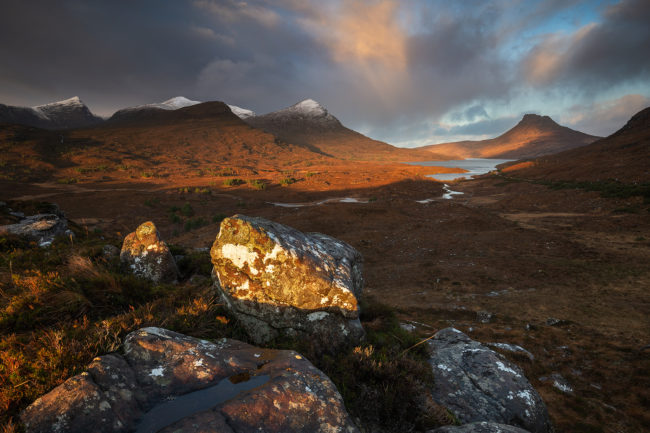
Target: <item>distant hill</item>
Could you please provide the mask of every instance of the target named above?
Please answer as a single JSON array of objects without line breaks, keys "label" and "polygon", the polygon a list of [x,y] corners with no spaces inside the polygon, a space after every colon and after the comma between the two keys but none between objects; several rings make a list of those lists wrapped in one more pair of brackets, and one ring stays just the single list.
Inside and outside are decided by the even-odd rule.
[{"label": "distant hill", "polygon": [[208,177],[235,168],[234,176],[248,176],[259,171],[284,169],[300,162],[310,161],[315,164],[334,160],[300,146],[285,142],[268,133],[247,125],[223,102],[206,102],[173,110],[155,109],[146,111],[147,115],[137,121],[106,122],[93,128],[69,130],[62,133],[18,125],[6,125],[0,129],[0,140],[10,144],[3,155],[4,171],[13,178],[24,178],[23,169],[29,169],[28,179],[43,179],[51,176],[82,179],[89,176],[101,177],[103,173],[112,178],[125,178],[130,179],[144,177],[195,176],[201,172]]},{"label": "distant hill", "polygon": [[81,98],[75,97],[65,100],[34,107],[19,107],[0,104],[0,123],[7,123],[31,126],[47,129],[65,129],[80,128],[92,126],[102,123],[103,119],[94,115],[80,99]]},{"label": "distant hill", "polygon": [[[147,121],[151,118],[156,118],[158,112],[165,111],[172,111],[200,104],[203,102],[191,100],[182,96],[178,96],[162,102],[147,104],[121,109],[117,111],[106,121],[111,124],[122,123],[127,123]],[[243,119],[255,115],[253,111],[245,109],[232,105],[227,105],[234,114]]]},{"label": "distant hill", "polygon": [[244,119],[248,124],[271,133],[284,141],[304,146],[314,151],[320,152],[337,158],[346,159],[400,161],[409,161],[438,159],[439,155],[433,155],[427,151],[399,148],[384,142],[374,140],[346,127],[320,104],[312,99],[306,99],[290,107],[263,115],[251,117]]},{"label": "distant hill", "polygon": [[539,158],[530,163],[514,165],[505,170],[515,172],[519,176],[530,178],[541,178],[553,180],[597,181],[612,180],[631,183],[650,182],[650,106],[636,114],[619,130],[613,134],[588,145],[545,157]]},{"label": "distant hill", "polygon": [[425,146],[420,148],[441,154],[453,155],[459,158],[488,158],[515,159],[534,158],[559,152],[586,145],[593,142],[599,138],[560,125],[547,116],[541,116],[534,114],[526,114],[516,126],[496,138],[478,141],[465,141]]},{"label": "distant hill", "polygon": [[245,123],[224,102],[204,102],[173,110],[157,109],[141,111],[137,121],[133,117],[128,121],[111,121],[93,130],[92,138],[105,143],[116,142],[125,151],[155,155],[158,159],[173,160],[187,159],[200,163],[218,165],[230,161],[253,166],[255,162],[284,162],[290,160],[310,159],[323,157],[302,147],[281,141],[274,136],[254,128]]}]

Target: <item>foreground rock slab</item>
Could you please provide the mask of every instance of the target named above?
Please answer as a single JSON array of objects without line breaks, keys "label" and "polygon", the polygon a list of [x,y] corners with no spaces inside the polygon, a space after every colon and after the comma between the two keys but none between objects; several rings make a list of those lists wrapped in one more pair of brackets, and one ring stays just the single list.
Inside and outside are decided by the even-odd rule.
[{"label": "foreground rock slab", "polygon": [[178,276],[178,270],[173,257],[166,243],[160,239],[156,226],[153,222],[149,221],[140,225],[135,232],[128,234],[125,238],[122,249],[120,253],[120,259],[124,266],[134,274],[141,277],[149,280],[155,283],[169,283],[177,280]]},{"label": "foreground rock slab", "polygon": [[458,426],[446,426],[438,428],[437,429],[428,431],[427,433],[529,433],[528,431],[520,428],[508,425],[489,422],[477,422]]},{"label": "foreground rock slab", "polygon": [[431,355],[430,362],[434,374],[435,384],[432,392],[434,400],[447,408],[463,423],[469,423],[482,421],[505,424],[522,428],[534,433],[552,432],[552,428],[547,410],[540,396],[525,377],[521,369],[496,352],[473,340],[457,329],[448,328],[438,332],[427,344]]},{"label": "foreground rock slab", "polygon": [[362,257],[353,247],[339,240],[320,233],[303,233],[289,227],[260,218],[237,215],[222,221],[219,234],[211,249],[211,256],[214,267],[213,274],[218,291],[255,341],[260,344],[268,341],[279,335],[306,336],[325,342],[330,348],[349,342],[356,343],[365,335],[360,323],[358,299],[361,294],[363,284],[362,271]]},{"label": "foreground rock slab", "polygon": [[279,432],[359,432],[344,407],[342,399],[331,380],[296,352],[261,349],[235,340],[223,339],[215,343],[190,337],[159,328],[144,328],[128,335],[124,343],[125,355],[109,354],[96,358],[85,372],[68,380],[30,405],[21,415],[28,433],[55,432],[167,432],[190,431],[247,432],[254,431]]},{"label": "foreground rock slab", "polygon": [[26,237],[28,239],[35,242],[41,247],[49,247],[57,236],[69,236],[73,233],[69,230],[66,218],[64,216],[51,213],[39,214],[26,217],[15,224],[0,226],[0,233],[8,233]]}]

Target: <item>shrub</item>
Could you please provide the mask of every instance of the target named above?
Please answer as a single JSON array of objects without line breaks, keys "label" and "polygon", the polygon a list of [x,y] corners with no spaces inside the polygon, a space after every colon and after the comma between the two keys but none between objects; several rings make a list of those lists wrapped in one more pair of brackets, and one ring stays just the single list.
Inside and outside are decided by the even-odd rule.
[{"label": "shrub", "polygon": [[188,219],[185,223],[184,227],[185,231],[189,231],[208,225],[208,223],[204,218],[200,217],[193,219]]},{"label": "shrub", "polygon": [[222,220],[226,218],[226,215],[224,214],[217,214],[212,217],[212,223],[220,223]]},{"label": "shrub", "polygon": [[283,186],[287,186],[292,184],[296,182],[297,180],[293,177],[286,177],[280,180],[280,185]]},{"label": "shrub", "polygon": [[263,180],[255,179],[254,179],[249,181],[249,185],[255,189],[259,190],[263,190],[266,188],[266,184]]},{"label": "shrub", "polygon": [[194,211],[190,204],[191,203],[186,202],[180,209],[181,214],[187,217],[190,217],[194,215]]},{"label": "shrub", "polygon": [[226,186],[236,186],[244,184],[245,182],[244,180],[237,178],[230,178],[225,180],[224,180],[223,184]]},{"label": "shrub", "polygon": [[62,184],[74,184],[78,182],[78,179],[74,177],[69,177],[71,178],[61,178],[57,179],[57,183]]}]

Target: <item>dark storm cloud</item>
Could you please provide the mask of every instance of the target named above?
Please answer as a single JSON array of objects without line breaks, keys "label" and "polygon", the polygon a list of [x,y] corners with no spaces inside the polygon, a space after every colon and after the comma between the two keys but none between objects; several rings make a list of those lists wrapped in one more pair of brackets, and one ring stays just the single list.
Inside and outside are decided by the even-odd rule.
[{"label": "dark storm cloud", "polygon": [[202,42],[202,38],[187,25],[189,19],[181,2],[140,1],[136,2],[68,1],[28,1],[4,2],[3,12],[0,16],[0,55],[4,59],[0,77],[3,83],[2,97],[12,99],[27,98],[29,103],[48,102],[48,98],[61,98],[78,94],[92,104],[127,102],[161,96],[161,89],[187,89],[187,76],[211,59],[211,48]]},{"label": "dark storm cloud", "polygon": [[584,26],[574,33],[567,35],[549,35],[539,44],[532,49],[523,64],[526,77],[532,83],[540,85],[562,82],[575,87],[579,90],[589,91],[640,79],[647,81],[650,76],[650,57],[648,53],[650,46],[650,3],[646,0],[626,0],[609,7],[603,17],[602,22]]},{"label": "dark storm cloud", "polygon": [[[550,94],[559,84],[571,82],[576,89],[603,87],[625,80],[644,79],[648,74],[648,28],[650,3],[637,0],[624,1],[608,10],[602,21],[568,34],[550,28],[543,37],[525,33],[535,26],[588,1],[538,1],[502,0],[469,2],[374,0],[251,0],[103,1],[97,0],[25,1],[4,1],[0,18],[0,55],[3,61],[0,71],[0,102],[21,105],[34,105],[78,95],[95,111],[105,114],[125,106],[160,101],[179,94],[197,100],[220,100],[265,113],[310,97],[321,102],[345,124],[380,139],[403,144],[425,144],[428,136],[495,132],[501,118],[512,113],[495,113],[494,106],[507,106],[531,88]],[[511,108],[513,114],[532,108],[544,112],[544,106]]]}]

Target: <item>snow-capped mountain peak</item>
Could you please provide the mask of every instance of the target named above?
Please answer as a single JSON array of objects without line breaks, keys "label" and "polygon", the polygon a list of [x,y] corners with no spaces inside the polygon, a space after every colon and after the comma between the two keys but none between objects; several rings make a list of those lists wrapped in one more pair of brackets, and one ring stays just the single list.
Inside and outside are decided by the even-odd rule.
[{"label": "snow-capped mountain peak", "polygon": [[256,116],[255,112],[251,110],[242,108],[237,106],[228,104],[228,106],[232,112],[234,114],[237,116],[241,119],[245,119],[247,118]]},{"label": "snow-capped mountain peak", "polygon": [[327,115],[328,113],[326,109],[320,104],[316,101],[312,99],[306,99],[290,107],[289,106],[289,110],[301,113],[306,115],[319,116]]},{"label": "snow-capped mountain peak", "polygon": [[38,119],[38,122],[33,122],[28,119],[26,123],[51,129],[60,129],[91,126],[100,123],[102,119],[94,115],[77,95],[68,99],[23,109],[28,110]]},{"label": "snow-capped mountain peak", "polygon": [[[201,103],[200,101],[194,101],[189,99],[182,96],[177,96],[158,104],[162,106],[169,107],[168,109],[173,110],[190,106],[195,105]],[[152,104],[155,105],[157,104]]]},{"label": "snow-capped mountain peak", "polygon": [[80,107],[85,105],[78,96],[74,96],[74,97],[64,100],[50,103],[33,107],[32,108],[38,111],[40,110],[57,107]]}]

